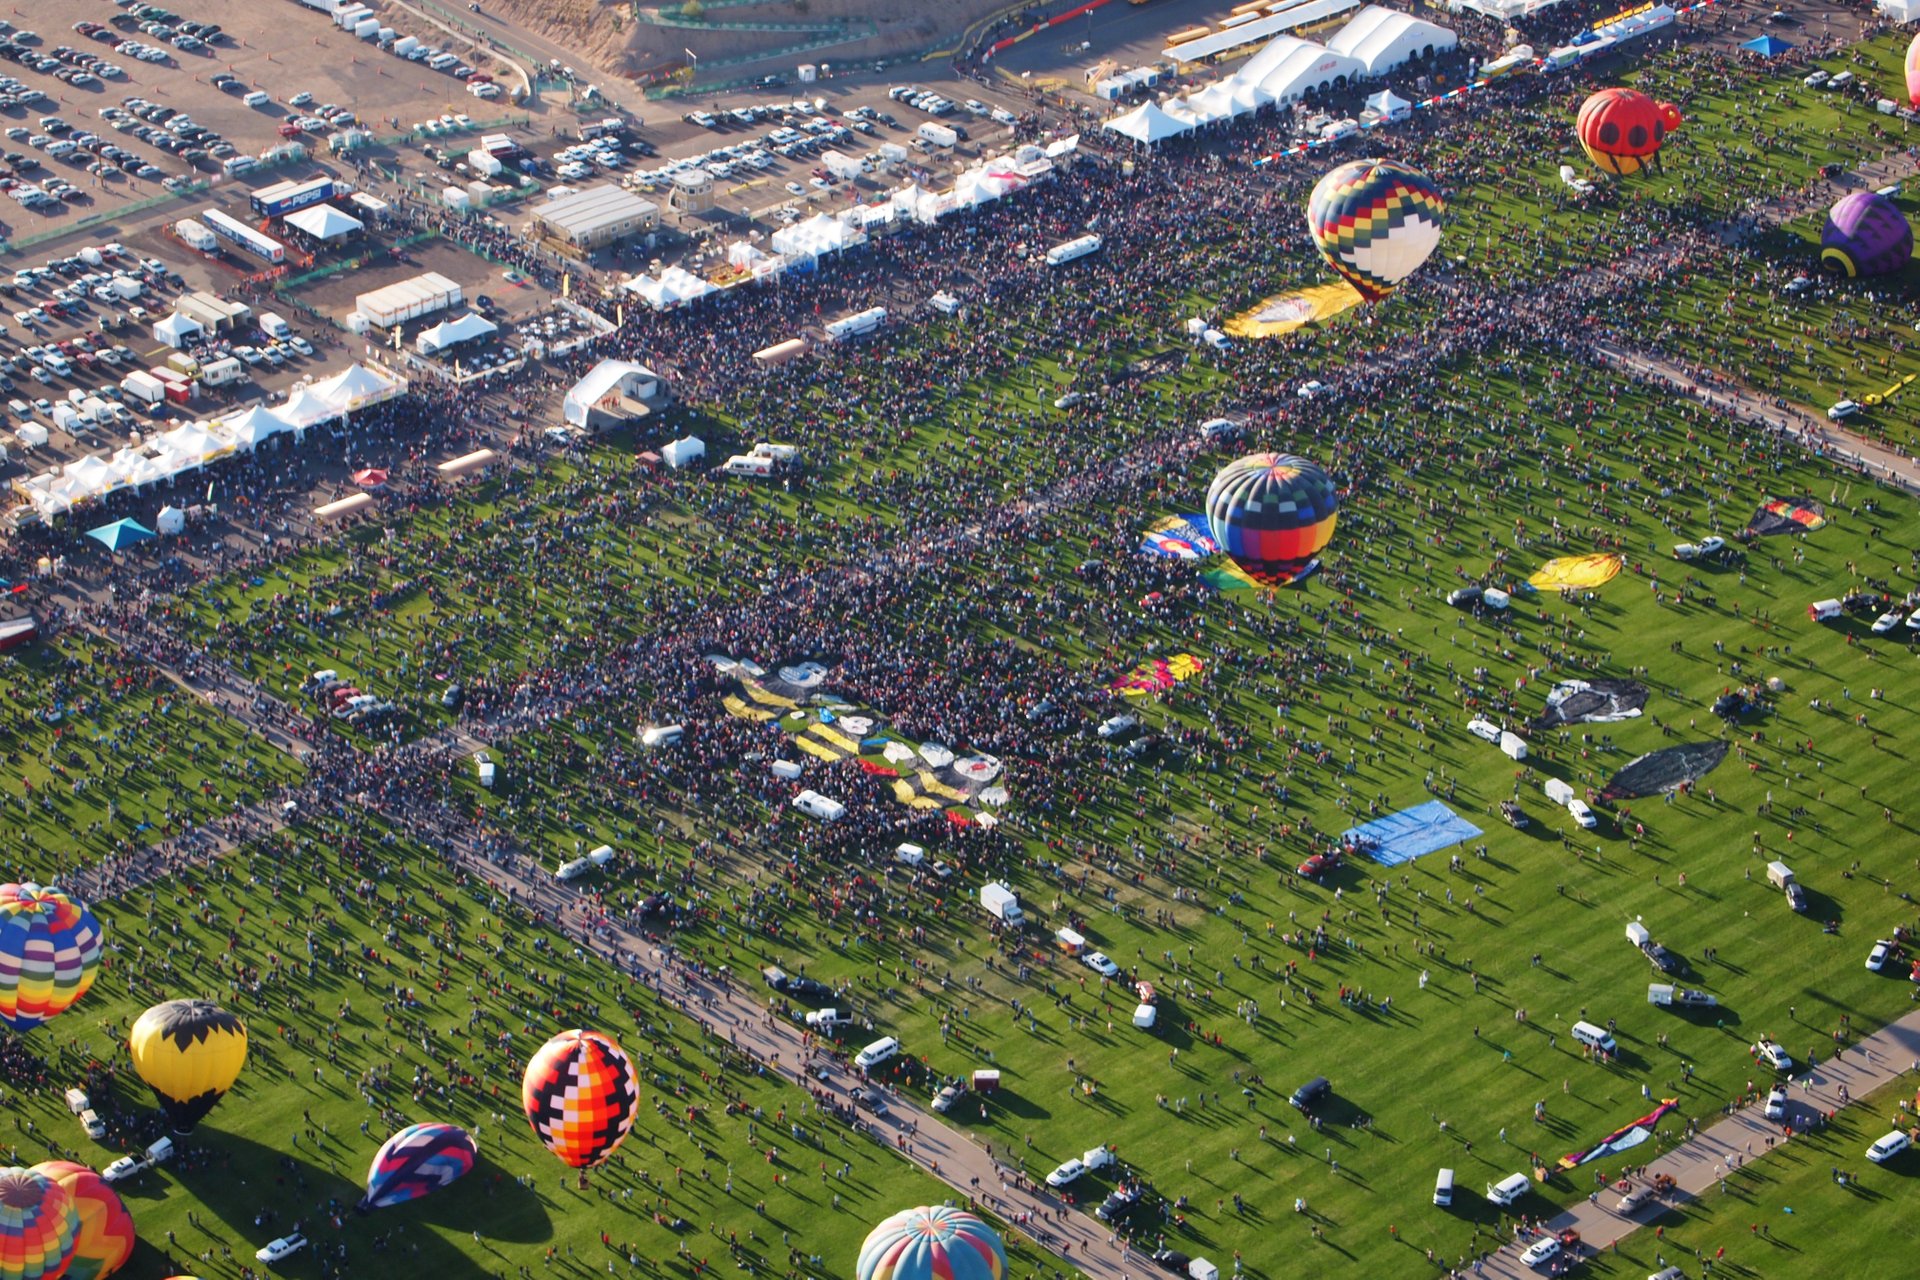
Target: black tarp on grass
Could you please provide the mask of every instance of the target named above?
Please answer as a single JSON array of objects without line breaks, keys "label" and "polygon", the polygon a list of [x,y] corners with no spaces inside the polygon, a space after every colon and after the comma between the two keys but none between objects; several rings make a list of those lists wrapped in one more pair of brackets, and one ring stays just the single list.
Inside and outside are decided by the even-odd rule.
[{"label": "black tarp on grass", "polygon": [[1608,782],[1601,795],[1605,801],[1638,798],[1673,791],[1683,786],[1696,783],[1720,764],[1731,748],[1726,741],[1709,741],[1672,746],[1637,758],[1624,767]]}]

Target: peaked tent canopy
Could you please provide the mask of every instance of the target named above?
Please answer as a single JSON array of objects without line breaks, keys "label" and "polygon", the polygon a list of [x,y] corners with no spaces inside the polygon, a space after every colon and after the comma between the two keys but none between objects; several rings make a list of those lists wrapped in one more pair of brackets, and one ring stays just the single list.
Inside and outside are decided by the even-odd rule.
[{"label": "peaked tent canopy", "polygon": [[1148,102],[1139,107],[1104,122],[1103,128],[1146,145],[1152,145],[1167,138],[1187,134],[1196,127],[1191,119],[1172,114],[1155,102]]},{"label": "peaked tent canopy", "polygon": [[302,209],[283,218],[287,225],[323,241],[332,240],[364,230],[364,222],[325,203]]},{"label": "peaked tent canopy", "polygon": [[314,383],[309,389],[322,399],[340,409],[352,410],[388,399],[404,390],[404,384],[390,381],[359,363],[355,363],[340,373]]},{"label": "peaked tent canopy", "polygon": [[123,519],[88,531],[87,536],[94,538],[112,551],[117,552],[125,548],[151,539],[155,536],[154,531],[131,519]]},{"label": "peaked tent canopy", "polygon": [[227,420],[224,425],[226,436],[239,448],[251,450],[272,436],[293,431],[294,425],[263,405],[254,405],[238,416]]},{"label": "peaked tent canopy", "polygon": [[1376,112],[1382,117],[1389,120],[1400,119],[1411,112],[1413,106],[1408,100],[1399,97],[1390,89],[1384,89],[1366,98],[1365,108]]},{"label": "peaked tent canopy", "polygon": [[475,339],[498,333],[498,325],[476,313],[468,312],[456,318],[442,322],[419,333],[416,338],[416,349],[423,354],[433,354]]},{"label": "peaked tent canopy", "polygon": [[275,410],[276,415],[293,426],[297,430],[302,430],[323,421],[337,420],[341,414],[341,409],[318,395],[309,387],[302,387],[295,391],[289,399]]},{"label": "peaked tent canopy", "polygon": [[1739,47],[1743,50],[1753,52],[1768,58],[1776,57],[1792,49],[1793,45],[1770,34],[1766,34],[1743,43]]}]

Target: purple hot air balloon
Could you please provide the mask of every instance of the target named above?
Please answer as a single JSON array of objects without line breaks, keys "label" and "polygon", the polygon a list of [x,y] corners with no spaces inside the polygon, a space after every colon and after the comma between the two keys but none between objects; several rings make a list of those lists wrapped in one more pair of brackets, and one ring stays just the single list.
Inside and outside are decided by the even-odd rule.
[{"label": "purple hot air balloon", "polygon": [[1821,262],[1828,270],[1851,277],[1877,276],[1900,271],[1912,257],[1914,238],[1910,224],[1890,198],[1873,192],[1857,191],[1842,197],[1831,209],[1822,237]]},{"label": "purple hot air balloon", "polygon": [[425,1123],[408,1126],[395,1133],[375,1155],[367,1177],[368,1194],[355,1206],[362,1212],[408,1202],[445,1186],[472,1170],[478,1153],[472,1137],[461,1127],[442,1123]]}]

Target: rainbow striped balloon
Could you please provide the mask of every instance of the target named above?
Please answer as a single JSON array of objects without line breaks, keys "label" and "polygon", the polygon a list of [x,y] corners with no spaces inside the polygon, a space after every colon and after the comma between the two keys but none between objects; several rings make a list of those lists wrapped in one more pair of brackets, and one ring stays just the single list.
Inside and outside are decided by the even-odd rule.
[{"label": "rainbow striped balloon", "polygon": [[1307,213],[1308,229],[1325,260],[1371,302],[1387,296],[1423,265],[1439,243],[1446,206],[1437,187],[1427,175],[1400,163],[1382,159],[1361,159],[1341,165],[1324,175],[1310,194]]},{"label": "rainbow striped balloon", "polygon": [[101,956],[103,932],[98,921],[83,905],[59,890],[32,884],[0,883],[0,1022],[18,1032],[28,1031],[67,1010],[86,994],[95,979]]},{"label": "rainbow striped balloon", "polygon": [[136,1226],[117,1193],[91,1167],[67,1161],[49,1161],[34,1165],[32,1170],[57,1182],[71,1197],[79,1217],[80,1226],[71,1262],[62,1280],[102,1280],[120,1270],[131,1257],[136,1245]]},{"label": "rainbow striped balloon", "polygon": [[912,1208],[896,1213],[874,1228],[863,1244],[857,1263],[857,1280],[1002,1280],[1006,1267],[1004,1247],[998,1234],[977,1216],[963,1210],[942,1206]]},{"label": "rainbow striped balloon", "polygon": [[80,1230],[80,1217],[68,1193],[52,1178],[24,1167],[0,1169],[0,1275],[10,1280],[55,1280],[65,1274],[72,1258]]}]

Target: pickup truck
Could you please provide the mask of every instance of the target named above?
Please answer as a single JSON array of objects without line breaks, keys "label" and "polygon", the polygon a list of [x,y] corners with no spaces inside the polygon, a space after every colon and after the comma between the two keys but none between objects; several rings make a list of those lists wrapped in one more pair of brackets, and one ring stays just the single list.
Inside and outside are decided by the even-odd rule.
[{"label": "pickup truck", "polygon": [[1717,536],[1711,536],[1703,539],[1699,544],[1685,543],[1677,544],[1673,549],[1674,558],[1684,561],[1694,561],[1717,553],[1725,548],[1725,540]]},{"label": "pickup truck", "polygon": [[127,1156],[116,1159],[101,1171],[101,1178],[108,1183],[115,1183],[127,1180],[145,1169],[165,1163],[174,1153],[174,1147],[170,1138],[163,1137],[152,1144],[139,1156]]}]

